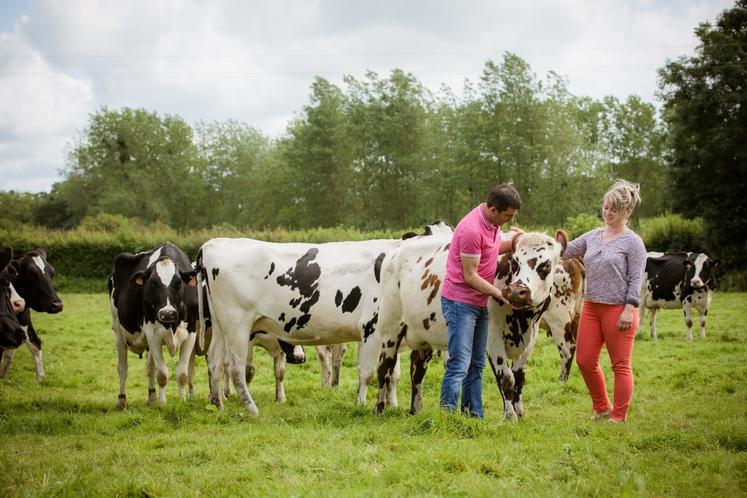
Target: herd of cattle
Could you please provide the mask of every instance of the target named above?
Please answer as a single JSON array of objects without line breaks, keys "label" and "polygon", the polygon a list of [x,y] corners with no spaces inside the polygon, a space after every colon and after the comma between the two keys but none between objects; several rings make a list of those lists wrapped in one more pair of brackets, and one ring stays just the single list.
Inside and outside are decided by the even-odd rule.
[{"label": "herd of cattle", "polygon": [[[206,356],[211,401],[220,408],[232,385],[249,413],[259,413],[247,386],[253,377],[252,348],[263,346],[274,360],[277,401],[285,400],[283,381],[285,364],[305,362],[304,345],[315,345],[322,365],[322,384],[336,386],[346,342],[359,342],[357,403],[364,404],[369,384],[377,377],[379,388],[375,412],[397,405],[396,389],[399,378],[399,355],[406,347],[411,350],[410,373],[412,383],[411,414],[422,410],[422,383],[433,352],[447,350],[447,330],[440,304],[440,286],[443,281],[452,231],[443,221],[426,226],[423,235],[409,233],[398,239],[316,244],[272,243],[249,239],[212,238],[199,249],[194,264],[182,250],[168,242],[147,252],[118,254],[108,281],[112,324],[118,358],[119,408],[127,408],[128,350],[146,359],[149,403],[165,403],[169,373],[162,349],[179,356],[175,374],[180,396],[192,395],[196,355]],[[584,293],[585,273],[582,261],[560,259],[568,241],[565,233],[559,230],[553,238],[541,233],[527,233],[515,238],[513,252],[500,258],[494,280],[512,306],[491,299],[487,356],[504,403],[504,416],[511,421],[523,415],[522,394],[526,366],[542,327],[552,338],[560,354],[560,381],[566,381],[572,365],[580,310]],[[6,376],[15,350],[25,342],[31,351],[39,381],[44,377],[40,339],[32,326],[30,310],[58,314],[64,307],[51,282],[55,272],[41,247],[15,260],[9,247],[0,250],[0,378]],[[684,308],[688,339],[692,339],[692,306],[700,313],[700,336],[704,338],[706,318],[716,282],[712,269],[720,264],[703,253],[649,253],[641,296],[643,309],[649,309],[651,337],[656,338],[655,320],[657,309]]]}]

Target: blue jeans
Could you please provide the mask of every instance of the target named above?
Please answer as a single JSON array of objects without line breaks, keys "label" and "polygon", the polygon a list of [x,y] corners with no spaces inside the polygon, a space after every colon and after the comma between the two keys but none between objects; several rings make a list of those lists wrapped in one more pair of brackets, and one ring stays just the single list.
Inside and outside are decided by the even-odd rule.
[{"label": "blue jeans", "polygon": [[486,363],[486,352],[488,321],[488,312],[487,308],[454,301],[441,297],[441,303],[448,330],[448,349],[449,357],[442,382],[440,400],[440,407],[455,412],[460,388],[462,392],[461,401],[461,409],[463,413],[479,418],[483,418],[482,395],[482,373]]}]

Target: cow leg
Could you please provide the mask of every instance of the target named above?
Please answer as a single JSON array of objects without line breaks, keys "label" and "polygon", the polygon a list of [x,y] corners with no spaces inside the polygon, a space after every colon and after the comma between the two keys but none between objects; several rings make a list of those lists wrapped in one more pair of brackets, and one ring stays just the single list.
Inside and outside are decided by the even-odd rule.
[{"label": "cow leg", "polygon": [[538,322],[533,327],[528,343],[518,359],[512,362],[512,371],[514,380],[513,399],[513,405],[514,411],[518,418],[524,415],[522,396],[522,391],[525,380],[525,370],[535,345],[538,331]]},{"label": "cow leg", "polygon": [[128,375],[128,367],[127,348],[123,337],[119,332],[115,331],[115,344],[117,352],[118,361],[117,368],[119,379],[119,392],[117,408],[121,410],[127,408],[126,391],[126,383]]},{"label": "cow leg", "polygon": [[27,327],[22,327],[26,333],[27,338],[26,342],[34,360],[37,380],[41,382],[45,379],[45,375],[41,348],[42,342],[31,323]]},{"label": "cow leg", "polygon": [[189,358],[188,367],[188,393],[191,398],[194,394],[194,385],[195,363],[196,353],[195,348],[193,348]]},{"label": "cow leg", "polygon": [[400,353],[397,353],[396,358],[389,385],[387,387],[386,392],[387,406],[394,407],[398,407],[397,392],[397,386],[399,382],[401,375],[401,370]]},{"label": "cow leg", "polygon": [[154,370],[155,376],[159,386],[159,392],[158,403],[163,404],[166,400],[166,388],[168,380],[168,369],[161,347],[161,343],[156,330],[156,326],[147,323],[143,328],[148,342],[150,356],[152,364],[151,365]]},{"label": "cow leg", "polygon": [[190,358],[194,349],[194,345],[196,340],[196,333],[188,333],[187,336],[182,343],[179,350],[179,360],[176,367],[176,377],[178,386],[179,396],[183,399],[185,399],[185,387],[188,387],[191,395],[191,384],[189,374]]},{"label": "cow leg", "polygon": [[6,376],[15,353],[15,349],[3,349],[2,352],[2,357],[0,361],[0,378],[5,378]]},{"label": "cow leg", "polygon": [[701,302],[696,307],[699,313],[700,333],[700,338],[705,338],[706,326],[706,321],[709,307],[711,298],[710,295],[706,298],[707,300],[704,306]]},{"label": "cow leg", "polygon": [[391,395],[389,391],[394,371],[397,365],[398,350],[402,339],[406,333],[407,329],[406,325],[402,323],[400,332],[397,336],[396,341],[382,334],[381,343],[381,352],[379,356],[379,365],[377,370],[377,374],[379,385],[379,390],[377,400],[375,407],[375,413],[382,413]]},{"label": "cow leg", "polygon": [[422,383],[427,370],[428,364],[433,355],[433,350],[412,350],[411,355],[410,372],[412,387],[411,408],[410,413],[414,415],[420,412],[423,406],[422,394]]},{"label": "cow leg", "polygon": [[226,385],[228,385],[228,373],[226,367],[226,361],[225,346],[223,338],[223,333],[220,326],[217,322],[212,324],[212,335],[206,358],[208,365],[208,372],[210,391],[210,400],[217,408],[222,409],[223,405],[221,394],[221,383],[225,374],[226,380]]},{"label": "cow leg", "polygon": [[558,350],[560,357],[560,367],[559,382],[566,382],[569,376],[571,370],[576,349],[576,341],[578,325],[578,318],[564,324],[548,321],[550,332]]},{"label": "cow leg", "polygon": [[358,394],[356,402],[359,406],[365,404],[368,387],[372,382],[377,363],[377,359],[379,355],[380,347],[378,333],[375,333],[362,341],[359,347],[358,356],[358,369],[359,379]]},{"label": "cow leg", "polygon": [[321,379],[321,383],[322,387],[332,387],[332,345],[321,345],[316,347],[316,351],[320,361]]},{"label": "cow leg", "polygon": [[246,381],[246,371],[247,359],[250,347],[250,343],[249,330],[245,327],[239,328],[237,327],[231,337],[225,337],[226,341],[226,355],[229,367],[229,372],[235,389],[239,397],[245,406],[250,415],[258,415],[258,410],[251,396]]},{"label": "cow leg", "polygon": [[285,402],[286,398],[284,390],[284,377],[286,361],[285,353],[281,349],[274,356],[274,367],[276,394],[276,402]]},{"label": "cow leg", "polygon": [[149,350],[146,356],[146,371],[148,379],[148,399],[147,403],[149,406],[154,404],[157,402],[156,391],[156,371],[154,361],[152,355]]},{"label": "cow leg", "polygon": [[341,368],[342,368],[343,358],[345,354],[348,346],[344,343],[340,343],[332,346],[332,354],[331,365],[332,369],[331,376],[331,387],[338,387],[339,384]]},{"label": "cow leg", "polygon": [[693,337],[692,336],[692,316],[691,303],[686,299],[683,304],[683,309],[685,320],[687,330],[686,337],[688,341],[692,341]]},{"label": "cow leg", "polygon": [[656,326],[656,316],[658,309],[656,308],[651,308],[649,309],[650,313],[650,319],[649,317],[650,328],[650,335],[651,339],[657,339]]},{"label": "cow leg", "polygon": [[517,420],[517,415],[514,410],[513,400],[515,383],[513,372],[508,366],[508,359],[502,339],[500,331],[493,327],[493,322],[491,321],[489,328],[487,350],[488,361],[494,374],[495,379],[504,404],[504,416],[506,420],[513,421]]}]

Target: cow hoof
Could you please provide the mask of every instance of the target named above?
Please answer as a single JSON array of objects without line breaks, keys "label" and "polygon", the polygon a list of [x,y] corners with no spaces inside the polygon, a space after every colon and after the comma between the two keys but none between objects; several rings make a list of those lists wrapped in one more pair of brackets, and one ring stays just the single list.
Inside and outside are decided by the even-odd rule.
[{"label": "cow hoof", "polygon": [[383,413],[385,407],[385,403],[381,402],[379,402],[375,405],[374,412],[376,415]]},{"label": "cow hoof", "polygon": [[118,400],[117,407],[118,410],[124,410],[128,408],[127,400],[122,398]]},{"label": "cow hoof", "polygon": [[509,413],[506,413],[505,416],[506,421],[512,422],[516,422],[518,419],[517,415],[513,412]]}]

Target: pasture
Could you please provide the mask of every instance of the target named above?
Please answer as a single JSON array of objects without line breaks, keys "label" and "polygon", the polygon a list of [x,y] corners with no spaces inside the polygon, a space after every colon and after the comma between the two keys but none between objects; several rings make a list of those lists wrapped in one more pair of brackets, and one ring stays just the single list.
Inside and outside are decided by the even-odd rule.
[{"label": "pasture", "polygon": [[[526,416],[516,424],[502,421],[502,402],[489,367],[485,371],[485,421],[441,413],[436,404],[443,368],[438,358],[432,361],[424,385],[424,411],[415,417],[406,413],[410,403],[408,354],[403,355],[402,376],[398,392],[400,406],[379,416],[372,414],[376,388],[370,388],[366,407],[354,406],[357,386],[356,346],[349,347],[338,390],[321,389],[319,367],[313,348],[306,348],[308,361],[286,367],[287,404],[275,404],[271,359],[262,351],[256,351],[257,374],[250,388],[261,414],[250,419],[235,399],[227,401],[225,410],[218,412],[207,402],[208,388],[204,358],[198,358],[195,397],[186,401],[178,400],[172,358],[167,404],[148,408],[145,360],[129,354],[128,411],[116,411],[118,385],[115,348],[106,294],[62,294],[66,310],[58,315],[34,314],[34,322],[42,337],[47,380],[39,385],[27,347],[18,351],[6,380],[0,380],[0,496],[301,496],[467,496],[747,496],[747,293],[716,293],[709,317],[707,337],[687,342],[681,311],[661,311],[658,316],[659,341],[648,340],[647,315],[636,343],[633,360],[636,388],[627,424],[590,421],[590,401],[575,364],[567,384],[558,384],[559,356],[550,338],[541,337],[529,365],[524,393]],[[603,361],[610,382],[609,361]]]}]

